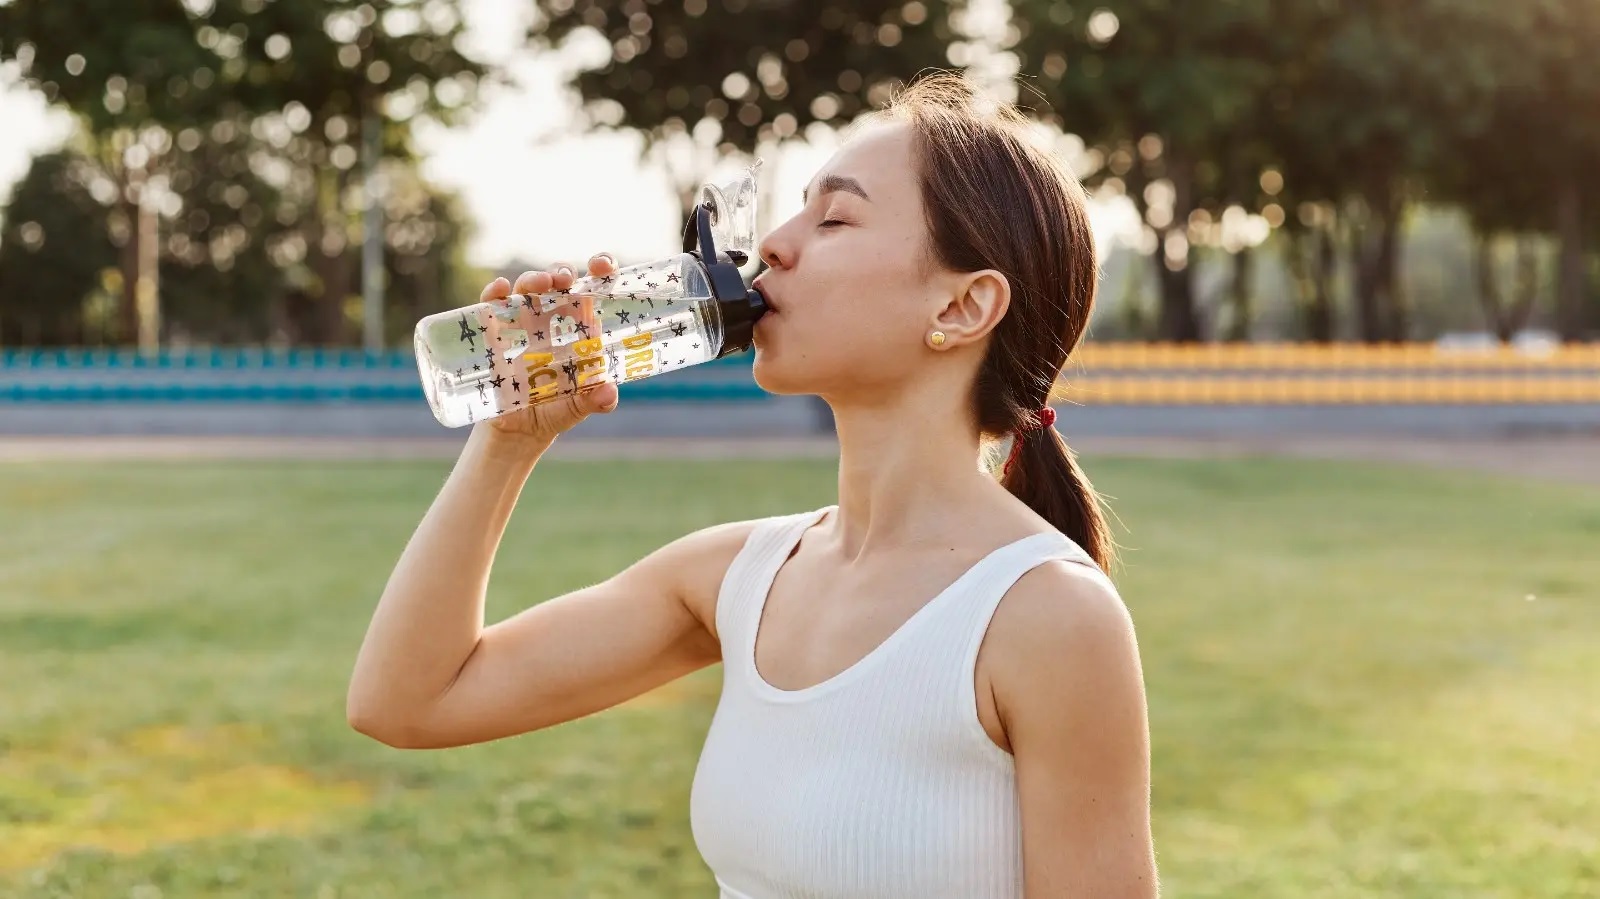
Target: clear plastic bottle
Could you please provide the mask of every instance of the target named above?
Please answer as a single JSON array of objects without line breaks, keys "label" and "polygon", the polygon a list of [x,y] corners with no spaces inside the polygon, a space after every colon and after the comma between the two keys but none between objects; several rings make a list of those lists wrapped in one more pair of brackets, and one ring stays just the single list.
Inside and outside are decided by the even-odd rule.
[{"label": "clear plastic bottle", "polygon": [[446,427],[459,427],[566,396],[600,381],[630,382],[687,367],[749,349],[754,322],[767,310],[763,296],[746,286],[738,270],[754,248],[755,166],[727,186],[704,185],[697,211],[686,227],[686,244],[700,247],[661,260],[625,267],[608,276],[577,278],[569,289],[538,295],[515,295],[504,301],[480,303],[424,317],[415,328],[414,346],[425,396],[436,418]]}]

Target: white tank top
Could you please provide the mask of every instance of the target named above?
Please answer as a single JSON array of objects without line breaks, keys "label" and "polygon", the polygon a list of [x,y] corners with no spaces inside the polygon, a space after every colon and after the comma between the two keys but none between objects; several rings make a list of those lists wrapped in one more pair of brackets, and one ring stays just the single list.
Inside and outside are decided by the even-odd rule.
[{"label": "white tank top", "polygon": [[770,585],[804,532],[835,506],[762,520],[733,560],[720,589],[716,612],[724,665],[724,684],[693,780],[690,804],[692,837],[726,899],[938,899],[1014,899],[1023,895],[1020,826],[1012,756],[994,744],[978,719],[974,676],[979,646],[1000,599],[1024,573],[1046,560],[1061,559],[1095,565],[1080,547],[1060,533],[1035,534],[997,549],[971,567],[864,658],[835,677],[799,691],[779,690],[760,677],[754,662],[755,637]]}]

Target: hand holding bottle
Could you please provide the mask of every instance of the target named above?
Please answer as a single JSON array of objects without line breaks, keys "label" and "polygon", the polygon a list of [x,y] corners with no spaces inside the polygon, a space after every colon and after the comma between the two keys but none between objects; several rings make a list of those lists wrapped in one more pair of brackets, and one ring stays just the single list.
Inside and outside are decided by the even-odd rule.
[{"label": "hand holding bottle", "polygon": [[738,267],[748,263],[754,239],[754,167],[728,186],[708,185],[685,232],[685,250],[672,256],[619,268],[607,253],[592,258],[588,272],[580,277],[569,267],[523,274],[514,285],[501,278],[486,287],[477,303],[427,316],[417,323],[413,341],[424,395],[437,420],[451,428],[511,417],[487,432],[552,438],[593,412],[615,408],[618,384],[648,378],[751,349],[755,322],[767,311],[765,296],[746,285]]},{"label": "hand holding bottle", "polygon": [[[547,441],[570,429],[593,413],[614,411],[619,399],[617,383],[609,380],[601,380],[576,392],[566,394],[555,402],[521,405],[506,413],[482,422],[500,433]],[[519,276],[514,284],[498,277],[483,289],[479,300],[503,309],[507,307],[507,297],[532,296],[569,289],[577,278],[569,267],[559,264],[550,271],[528,271]],[[528,310],[517,310],[524,320],[517,322],[520,331],[530,336],[528,350],[535,352],[551,345],[554,332],[548,325],[553,312]],[[610,254],[602,253],[590,258],[587,275],[604,278],[617,268]],[[579,313],[578,320],[590,327],[597,327],[598,316],[591,298],[575,298],[574,304]],[[487,342],[494,343],[506,325],[502,315],[484,316]],[[497,390],[510,395],[511,389],[502,384]],[[506,399],[506,407],[517,401]]]}]

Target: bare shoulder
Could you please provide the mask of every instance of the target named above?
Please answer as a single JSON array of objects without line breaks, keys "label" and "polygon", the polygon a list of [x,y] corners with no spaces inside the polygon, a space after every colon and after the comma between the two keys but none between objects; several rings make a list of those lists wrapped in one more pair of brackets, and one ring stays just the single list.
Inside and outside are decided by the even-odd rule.
[{"label": "bare shoulder", "polygon": [[1027,895],[1157,896],[1158,882],[1150,825],[1151,791],[1149,732],[1144,686],[1132,619],[1116,588],[1096,569],[1070,562],[1043,562],[1017,581],[995,612],[999,647],[992,684],[999,718],[1014,759],[1024,846],[1024,869]]},{"label": "bare shoulder", "polygon": [[1009,733],[1016,716],[1037,703],[1048,707],[1064,700],[1091,702],[1128,697],[1125,690],[1104,691],[1109,683],[1141,680],[1133,617],[1113,583],[1099,570],[1077,563],[1054,560],[1036,566],[1018,579],[997,608],[985,640],[997,710]]},{"label": "bare shoulder", "polygon": [[1120,636],[1132,630],[1132,616],[1117,589],[1103,573],[1086,565],[1062,560],[1051,560],[1039,564],[1020,577],[1010,590],[996,612],[995,625],[1019,638],[1046,646],[1061,646],[1062,639],[1077,642]]},{"label": "bare shoulder", "polygon": [[712,637],[716,637],[716,603],[726,573],[753,533],[768,519],[756,518],[719,523],[692,531],[669,542],[640,561],[641,575],[670,579],[681,601]]}]

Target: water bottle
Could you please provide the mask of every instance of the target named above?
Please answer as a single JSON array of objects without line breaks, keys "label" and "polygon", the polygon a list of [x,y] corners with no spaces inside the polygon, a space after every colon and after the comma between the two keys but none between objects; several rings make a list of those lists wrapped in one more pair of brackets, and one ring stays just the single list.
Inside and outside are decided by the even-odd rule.
[{"label": "water bottle", "polygon": [[583,276],[566,289],[538,295],[513,295],[502,301],[480,303],[424,317],[415,327],[414,348],[425,397],[436,419],[445,427],[460,427],[565,396],[604,380],[625,383],[670,372],[750,349],[754,324],[766,310],[766,298],[746,285],[739,271],[755,250],[756,163],[732,182],[702,185],[699,204],[685,226],[684,252],[664,259],[625,267],[605,277]]}]

